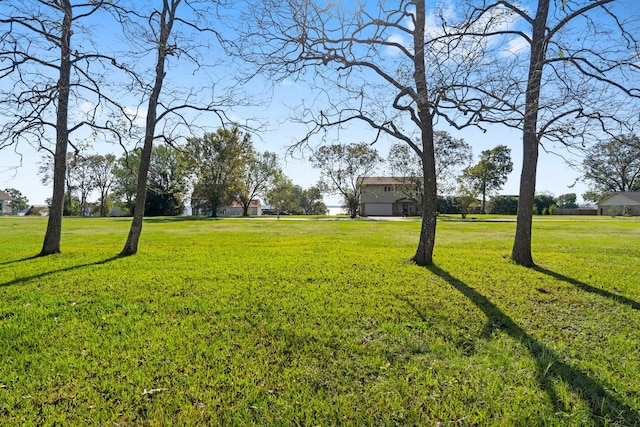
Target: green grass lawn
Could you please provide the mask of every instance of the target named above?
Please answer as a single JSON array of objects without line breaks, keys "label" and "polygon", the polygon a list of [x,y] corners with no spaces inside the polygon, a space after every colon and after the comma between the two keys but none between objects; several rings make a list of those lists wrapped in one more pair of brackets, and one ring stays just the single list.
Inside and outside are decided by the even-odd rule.
[{"label": "green grass lawn", "polygon": [[539,267],[531,270],[508,261],[515,222],[440,221],[433,266],[425,269],[407,262],[417,248],[419,221],[227,220],[146,219],[138,256],[117,258],[128,233],[129,219],[64,219],[62,254],[38,259],[47,219],[1,217],[0,222],[0,425],[306,425],[423,425],[427,426],[530,425],[640,425],[640,222],[636,219],[535,219],[533,253]]}]

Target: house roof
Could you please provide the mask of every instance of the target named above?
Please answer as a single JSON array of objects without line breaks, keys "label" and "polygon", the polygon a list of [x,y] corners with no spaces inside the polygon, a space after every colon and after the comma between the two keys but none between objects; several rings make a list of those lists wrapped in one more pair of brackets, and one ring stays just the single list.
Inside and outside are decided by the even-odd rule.
[{"label": "house roof", "polygon": [[638,192],[616,192],[609,195],[604,198],[597,203],[599,205],[603,203],[616,196],[622,196],[632,200],[638,203],[640,203],[640,192],[636,191]]},{"label": "house roof", "polygon": [[14,200],[14,198],[4,191],[0,190],[0,200],[6,201],[10,201]]},{"label": "house roof", "polygon": [[362,185],[398,185],[403,183],[399,178],[391,177],[362,177]]}]

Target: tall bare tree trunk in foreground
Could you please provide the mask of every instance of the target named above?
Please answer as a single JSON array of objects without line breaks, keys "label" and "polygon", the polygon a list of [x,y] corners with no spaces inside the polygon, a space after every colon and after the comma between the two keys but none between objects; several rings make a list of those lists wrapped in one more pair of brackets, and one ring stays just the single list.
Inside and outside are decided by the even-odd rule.
[{"label": "tall bare tree trunk in foreground", "polygon": [[58,102],[56,120],[56,143],[54,157],[53,192],[46,233],[40,254],[41,256],[59,253],[61,240],[62,220],[64,205],[66,170],[66,160],[69,134],[68,129],[68,112],[70,88],[71,62],[72,8],[68,0],[61,0],[60,7],[64,14],[61,30],[60,43],[60,58],[58,88]]},{"label": "tall bare tree trunk in foreground", "polygon": [[437,191],[435,157],[433,119],[428,94],[429,90],[426,77],[425,52],[425,31],[426,13],[424,0],[417,0],[413,2],[416,8],[415,15],[415,29],[413,33],[413,41],[414,49],[413,62],[415,71],[414,76],[416,91],[417,114],[420,128],[424,192],[422,219],[418,247],[412,259],[417,265],[424,266],[432,264],[433,254],[435,243],[437,215]]},{"label": "tall bare tree trunk in foreground", "polygon": [[158,102],[162,88],[165,75],[165,63],[168,52],[168,41],[175,18],[176,9],[182,0],[164,0],[162,11],[159,18],[160,34],[157,46],[157,60],[155,70],[155,82],[149,100],[146,120],[144,141],[138,173],[136,201],[133,218],[127,240],[121,253],[123,256],[136,254],[142,229],[146,199],[147,178],[150,165],[157,120],[157,112]]},{"label": "tall bare tree trunk in foreground", "polygon": [[516,232],[511,257],[513,261],[525,266],[534,266],[531,251],[531,247],[533,212],[533,208],[536,186],[536,176],[538,160],[539,141],[537,131],[540,93],[542,77],[542,72],[548,41],[546,33],[546,26],[550,0],[539,0],[533,28],[530,63],[527,82],[523,136],[523,166],[521,175],[517,217]]}]

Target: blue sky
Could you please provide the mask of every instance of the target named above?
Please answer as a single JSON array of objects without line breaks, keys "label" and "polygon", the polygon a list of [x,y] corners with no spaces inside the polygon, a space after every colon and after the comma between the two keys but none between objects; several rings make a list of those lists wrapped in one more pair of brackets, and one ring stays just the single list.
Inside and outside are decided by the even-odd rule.
[{"label": "blue sky", "polygon": [[[301,152],[294,158],[284,156],[286,149],[305,134],[307,130],[303,125],[297,124],[288,119],[303,99],[308,106],[318,102],[313,88],[303,80],[285,80],[273,86],[267,81],[257,79],[242,89],[260,105],[224,109],[232,119],[256,125],[259,123],[262,129],[254,135],[253,141],[259,151],[269,150],[279,154],[286,174],[297,184],[306,188],[316,183],[319,177],[319,171],[315,170],[302,158],[310,153]],[[51,197],[51,187],[42,184],[37,173],[39,164],[45,153],[36,151],[31,145],[22,145],[0,151],[0,188],[17,188],[34,204],[43,204],[46,198]],[[503,144],[511,148],[514,168],[500,194],[518,194],[521,163],[521,132],[498,125],[488,126],[486,132],[471,128],[460,131],[440,123],[436,126],[437,130],[446,130],[457,138],[463,138],[472,146],[475,159],[484,150]],[[579,196],[588,189],[580,179],[580,173],[570,167],[562,157],[541,150],[538,169],[537,192],[549,192],[557,195],[573,192]],[[223,64],[202,70],[198,74],[186,65],[176,65],[169,68],[168,78],[164,93],[168,96],[171,89],[179,86],[186,90],[196,88],[200,92],[206,94],[214,81],[221,85],[229,71],[228,65]],[[365,124],[352,124],[347,129],[329,131],[326,141],[330,143],[339,142],[346,143],[371,142],[375,138],[372,130]],[[114,51],[122,43],[122,39],[116,33],[100,26],[106,23],[96,22],[97,27],[93,31],[98,43]],[[117,145],[100,140],[92,141],[91,153],[112,153],[118,156],[122,155],[122,149]],[[140,111],[142,120],[145,101],[130,94],[122,97],[131,111]],[[389,147],[396,141],[384,137],[374,145],[385,158]],[[213,131],[219,124],[217,118],[213,116],[196,119]],[[580,159],[567,153],[563,147],[544,146],[579,164]],[[326,204],[339,204],[339,199],[334,196],[325,196]],[[152,63],[150,56],[142,57],[139,61]],[[83,107],[81,103],[72,114],[80,114]],[[82,139],[88,137],[86,133],[76,137]],[[384,164],[379,172],[386,175]],[[216,56],[209,56],[212,63],[216,60]],[[523,47],[515,43],[513,49]]]}]

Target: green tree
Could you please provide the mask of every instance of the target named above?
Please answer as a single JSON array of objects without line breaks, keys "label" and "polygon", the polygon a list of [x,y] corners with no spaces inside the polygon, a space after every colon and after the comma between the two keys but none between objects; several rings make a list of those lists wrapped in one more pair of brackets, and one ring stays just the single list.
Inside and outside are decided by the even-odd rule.
[{"label": "green tree", "polygon": [[506,181],[508,176],[513,171],[513,165],[510,155],[511,150],[504,145],[499,145],[492,149],[482,151],[479,162],[474,165],[464,169],[461,177],[462,181],[467,183],[469,188],[473,189],[476,193],[482,195],[481,213],[486,213],[486,197],[492,193],[500,190]]},{"label": "green tree", "polygon": [[326,205],[323,201],[323,195],[318,186],[313,186],[302,191],[301,206],[304,214],[309,215],[324,215],[327,213],[327,209]]},{"label": "green tree", "polygon": [[577,197],[576,193],[569,193],[563,194],[558,196],[556,200],[558,208],[569,209],[573,209],[578,208],[578,204],[576,203]]},{"label": "green tree", "polygon": [[21,211],[26,209],[29,207],[28,203],[29,203],[28,199],[17,189],[13,188],[6,188],[4,191],[14,199],[11,201],[12,215],[17,215]]},{"label": "green tree", "polygon": [[454,199],[455,201],[455,205],[458,209],[463,219],[465,219],[470,211],[477,206],[478,201],[476,197],[477,194],[475,190],[467,187],[461,184],[458,188]]},{"label": "green tree", "polygon": [[194,180],[192,202],[192,206],[196,211],[207,210],[215,217],[219,207],[230,203],[238,197],[240,191],[243,187],[243,174],[247,170],[253,151],[250,135],[236,127],[231,129],[220,128],[214,133],[206,133],[200,138],[189,138],[182,154],[183,164]]},{"label": "green tree", "polygon": [[266,202],[271,205],[272,208],[279,212],[280,211],[288,212],[294,214],[303,214],[304,210],[302,206],[303,190],[300,186],[293,184],[290,178],[280,172],[276,177],[273,184],[266,193]]},{"label": "green tree", "polygon": [[493,214],[510,215],[516,215],[518,208],[518,196],[492,196],[488,204],[489,206],[489,213]]},{"label": "green tree", "polygon": [[187,177],[180,158],[180,152],[175,148],[165,145],[153,146],[150,165],[148,173],[147,190],[147,196],[145,202],[145,210],[144,214],[147,216],[170,216],[182,214],[184,209],[183,198],[186,187]]},{"label": "green tree", "polygon": [[588,151],[583,163],[584,178],[590,185],[590,190],[602,196],[612,192],[640,191],[640,139],[635,135],[621,135],[604,143],[595,145]]},{"label": "green tree", "polygon": [[90,159],[90,156],[86,156],[80,153],[69,153],[69,161],[67,179],[70,180],[70,186],[75,189],[79,202],[79,214],[82,216],[89,216],[90,212],[88,204],[88,198],[89,196],[95,188],[92,173],[92,167]]},{"label": "green tree", "polygon": [[582,198],[587,202],[591,202],[595,204],[596,204],[601,200],[607,196],[607,193],[596,191],[590,190],[582,194]]},{"label": "green tree", "polygon": [[117,205],[123,209],[123,214],[128,215],[132,215],[135,207],[135,199],[137,188],[137,173],[140,162],[140,150],[136,149],[117,159],[113,169],[114,179],[113,190],[113,194],[117,199]]},{"label": "green tree", "polygon": [[[88,172],[82,170],[85,165],[83,156],[80,151],[66,153],[66,157],[64,185],[63,212],[63,216],[78,216],[82,214],[82,206],[80,194],[82,189],[86,192],[90,179]],[[38,172],[41,177],[41,181],[44,185],[48,185],[53,181],[55,168],[55,162],[53,157],[45,157],[42,162]],[[48,207],[51,208],[55,198],[49,198]]]},{"label": "green tree", "polygon": [[247,160],[244,164],[240,172],[239,187],[237,190],[236,200],[243,206],[243,216],[248,216],[249,207],[251,200],[258,196],[264,196],[269,188],[273,184],[276,177],[280,172],[276,154],[271,152],[255,153],[252,146],[247,155]]},{"label": "green tree", "polygon": [[541,214],[545,215],[550,214],[553,209],[552,206],[556,204],[554,196],[550,194],[546,194],[536,194],[534,200],[534,213],[541,215]]},{"label": "green tree", "polygon": [[358,211],[363,185],[362,178],[371,175],[382,161],[377,151],[366,144],[361,143],[348,145],[338,144],[320,147],[314,153],[311,159],[312,166],[319,169],[321,174],[319,185],[324,191],[342,196],[344,205],[347,209],[351,218],[355,218]]}]

